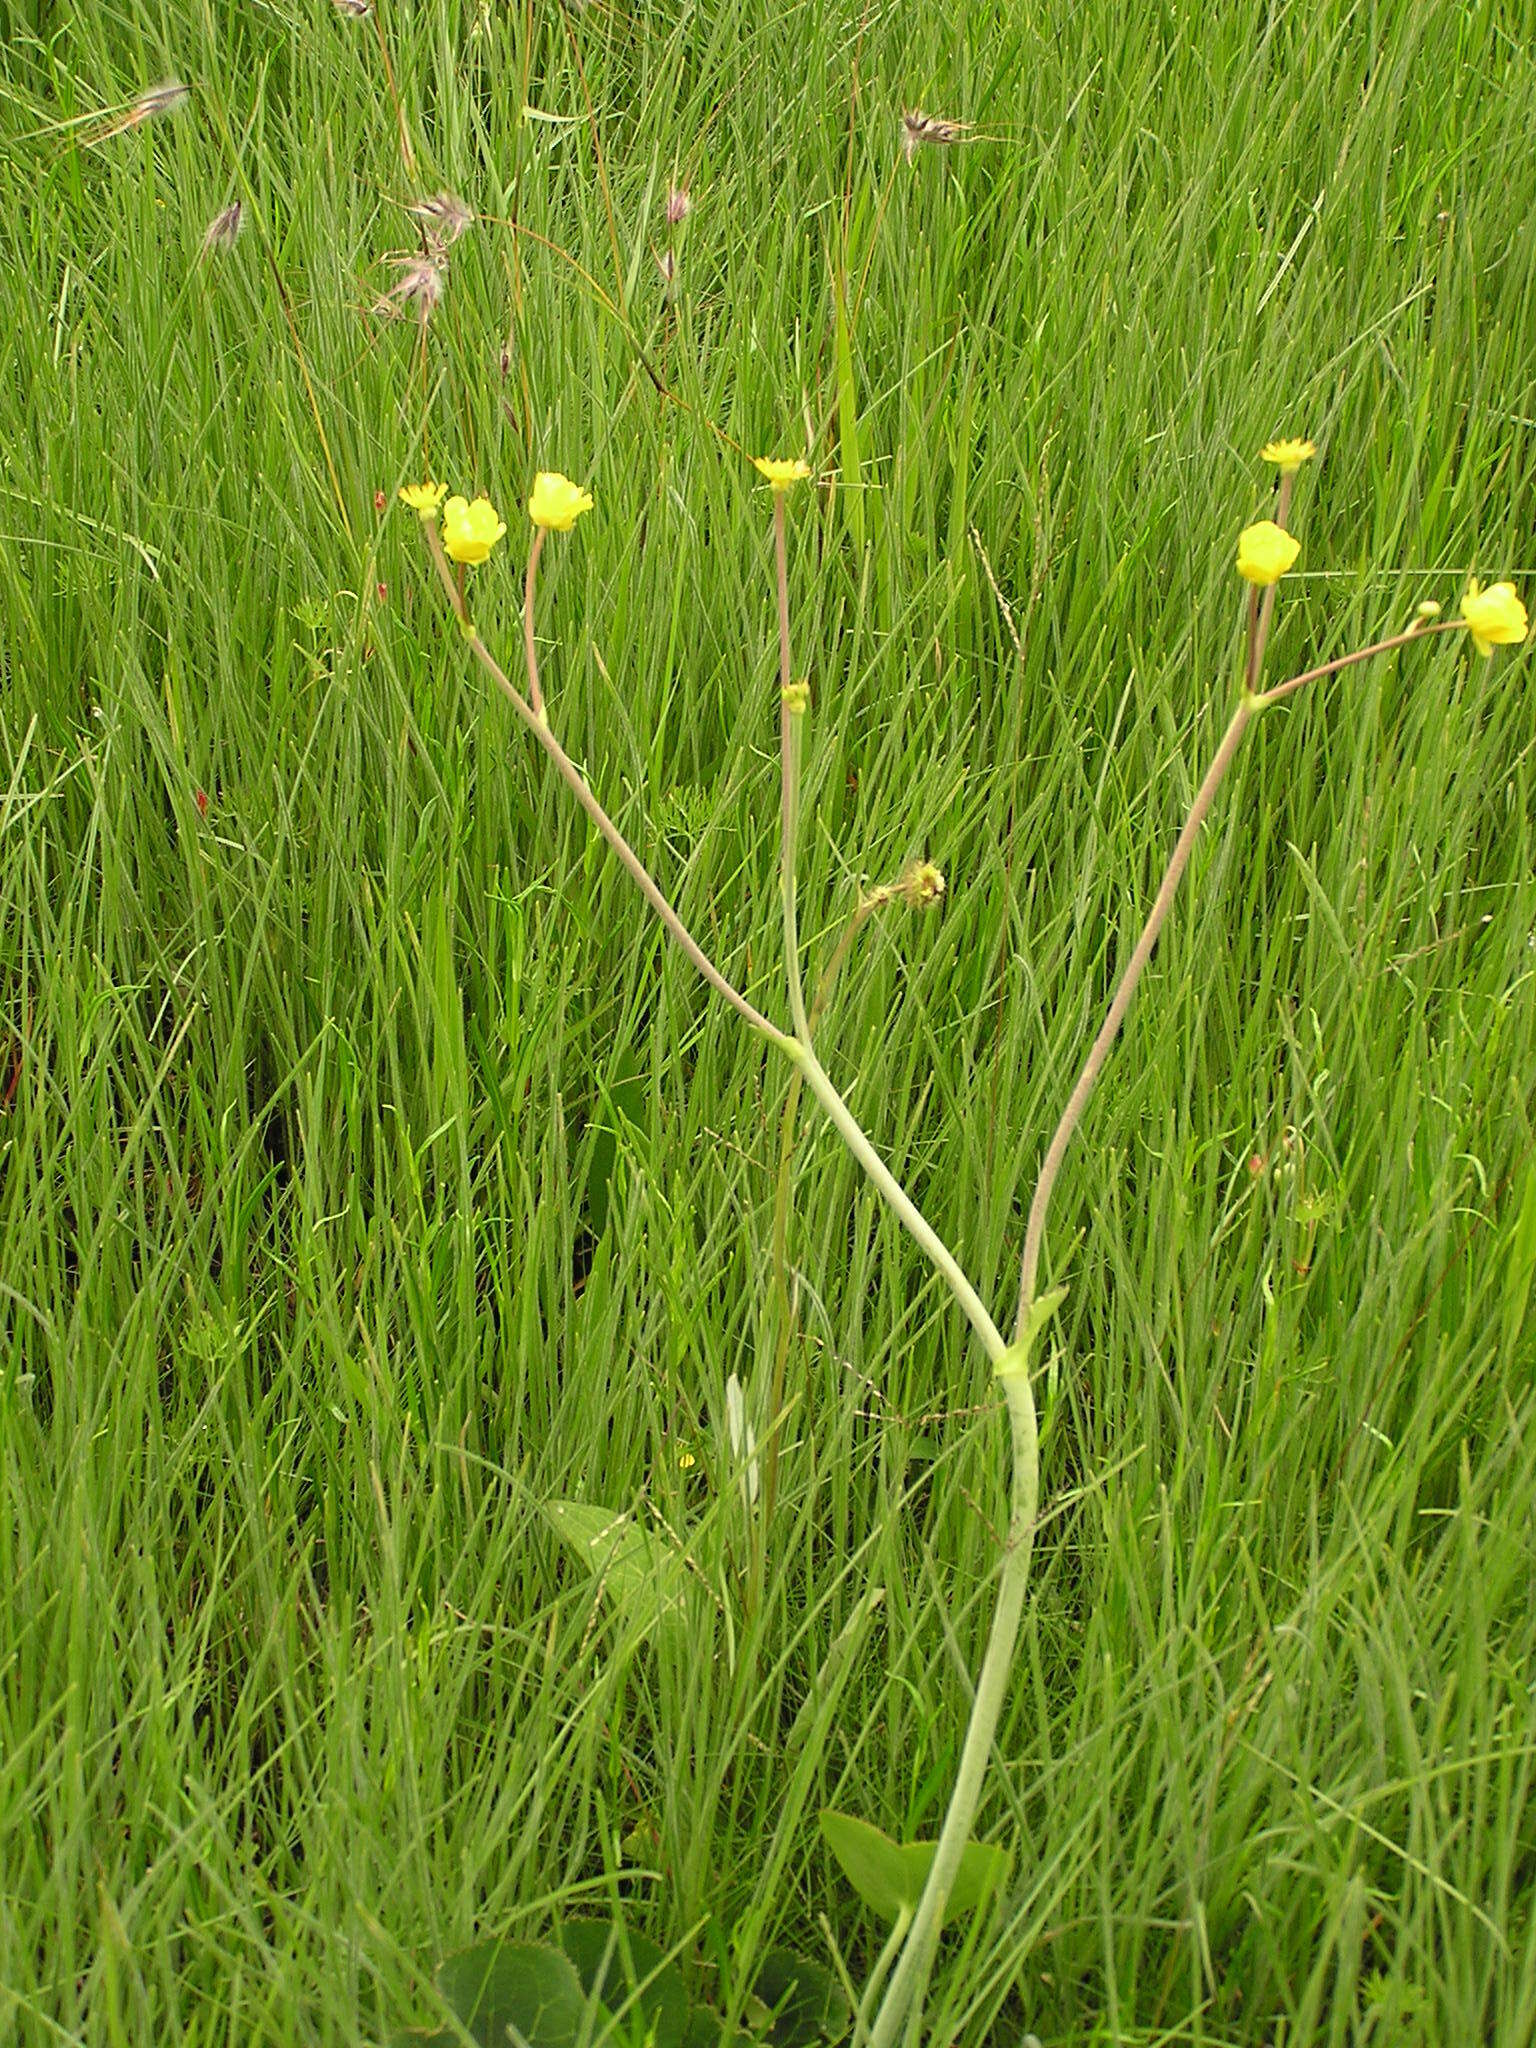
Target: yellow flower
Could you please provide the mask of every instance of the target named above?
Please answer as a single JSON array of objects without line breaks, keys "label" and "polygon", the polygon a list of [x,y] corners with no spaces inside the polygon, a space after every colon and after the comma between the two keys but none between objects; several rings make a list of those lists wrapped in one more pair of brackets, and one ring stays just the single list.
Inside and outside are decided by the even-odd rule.
[{"label": "yellow flower", "polygon": [[1282,475],[1294,474],[1302,464],[1316,455],[1316,447],[1312,441],[1303,439],[1279,439],[1266,444],[1260,451],[1260,459],[1275,464]]},{"label": "yellow flower", "polygon": [[1292,567],[1300,551],[1300,542],[1272,521],[1263,520],[1244,529],[1239,538],[1237,568],[1240,575],[1251,584],[1261,587],[1273,585]]},{"label": "yellow flower", "polygon": [[447,485],[427,482],[401,487],[399,497],[404,504],[418,513],[423,520],[431,520],[436,517],[447,491]]},{"label": "yellow flower", "polygon": [[449,497],[443,512],[443,544],[448,555],[456,562],[467,565],[482,565],[506,530],[490,500],[482,495],[470,504],[461,496]]},{"label": "yellow flower", "polygon": [[795,483],[809,477],[812,473],[809,464],[802,459],[780,459],[759,457],[752,458],[754,466],[767,481],[776,494],[784,493]]},{"label": "yellow flower", "polygon": [[1483,656],[1491,656],[1495,646],[1520,644],[1526,637],[1528,628],[1527,613],[1511,582],[1501,581],[1481,590],[1476,579],[1472,579],[1461,606],[1462,616],[1470,629],[1476,650]]},{"label": "yellow flower", "polygon": [[538,472],[528,504],[529,517],[534,525],[547,530],[570,531],[578,517],[592,509],[592,497],[560,473]]}]

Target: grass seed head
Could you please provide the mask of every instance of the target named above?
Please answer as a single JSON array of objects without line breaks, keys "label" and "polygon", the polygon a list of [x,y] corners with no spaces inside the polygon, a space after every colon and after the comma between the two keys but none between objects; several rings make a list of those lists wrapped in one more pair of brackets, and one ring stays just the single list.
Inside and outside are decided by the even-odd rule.
[{"label": "grass seed head", "polygon": [[213,217],[203,236],[201,252],[205,259],[216,250],[232,248],[241,230],[243,215],[242,203],[237,198]]},{"label": "grass seed head", "polygon": [[475,216],[462,200],[451,192],[443,191],[424,199],[408,203],[406,209],[414,218],[423,223],[430,249],[444,250],[452,246],[473,223]]},{"label": "grass seed head", "polygon": [[423,326],[442,299],[447,266],[446,258],[441,250],[432,250],[425,254],[394,259],[401,270],[400,280],[375,305],[375,312],[384,317],[393,317],[413,307]]},{"label": "grass seed head", "polygon": [[189,88],[179,80],[171,79],[149,89],[136,100],[127,119],[126,125],[135,126],[161,115],[177,111],[189,98]]},{"label": "grass seed head", "polygon": [[968,125],[930,116],[919,109],[904,109],[902,113],[902,150],[907,162],[912,162],[921,146],[945,147],[963,140],[968,132]]}]

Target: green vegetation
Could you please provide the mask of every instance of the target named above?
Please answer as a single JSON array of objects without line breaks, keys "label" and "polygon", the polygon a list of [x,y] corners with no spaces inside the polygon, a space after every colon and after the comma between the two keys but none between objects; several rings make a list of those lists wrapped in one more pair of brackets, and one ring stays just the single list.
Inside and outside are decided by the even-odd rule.
[{"label": "green vegetation", "polygon": [[[1260,443],[1309,433],[1268,679],[1350,650],[1482,578],[1536,574],[1536,6],[1318,5],[1205,12],[956,0],[949,8],[396,0],[359,19],[330,0],[0,0],[0,1694],[0,2032],[30,2043],[359,2043],[450,2024],[433,1973],[482,1940],[568,2002],[602,1980],[654,2017],[656,1958],[735,2024],[795,1952],[858,1992],[890,1928],[855,1896],[817,1816],[830,1807],[907,1846],[936,1836],[954,1777],[1008,1509],[1000,1392],[958,1309],[807,1098],[788,1231],[798,1318],[775,1432],[774,1194],[788,1070],[697,980],[466,653],[396,488],[424,472],[493,494],[511,530],[472,588],[484,638],[515,667],[533,471],[565,470],[596,506],[541,567],[540,659],[559,735],[736,985],[783,1022],[772,534],[751,454],[809,457],[788,536],[796,658],[811,680],[798,909],[812,989],[860,896],[925,857],[948,878],[942,910],[887,903],[845,961],[817,1039],[822,1062],[1002,1321],[1040,1158],[1232,706],[1242,661],[1236,532],[1271,509]],[[1536,744],[1526,651],[1483,660],[1452,633],[1342,674],[1267,712],[1236,762],[1056,1191],[1040,1280],[1069,1290],[1035,1357],[1044,1496],[1019,1647],[977,1831],[998,1876],[940,1946],[931,2040],[1521,2048],[1536,2030],[1536,1146]],[[474,209],[429,320],[375,318],[419,232],[402,204],[448,189]],[[726,1413],[734,1373],[773,1484],[756,1491]],[[971,124],[903,155],[902,107]],[[187,103],[124,126],[141,93],[175,77]]]}]

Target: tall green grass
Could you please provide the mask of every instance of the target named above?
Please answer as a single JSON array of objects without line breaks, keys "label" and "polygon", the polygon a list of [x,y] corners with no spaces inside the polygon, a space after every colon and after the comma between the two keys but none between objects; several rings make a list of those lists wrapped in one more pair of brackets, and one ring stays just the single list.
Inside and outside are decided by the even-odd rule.
[{"label": "tall green grass", "polygon": [[[776,1340],[767,1254],[784,1074],[694,981],[468,664],[433,595],[412,520],[373,505],[423,466],[497,496],[513,534],[475,589],[486,637],[516,649],[518,502],[538,465],[590,481],[598,507],[545,574],[546,689],[570,751],[752,998],[779,1013],[774,646],[766,501],[741,453],[814,451],[824,485],[791,534],[796,649],[814,684],[800,919],[819,959],[869,877],[926,853],[949,877],[943,917],[883,921],[843,980],[822,1057],[979,1285],[1006,1309],[1038,1157],[1228,707],[1238,659],[1235,532],[1265,505],[1253,451],[1275,431],[1314,434],[1271,673],[1343,650],[1478,574],[1536,574],[1536,12],[1529,5],[1079,6],[555,6],[390,0],[382,22],[418,169],[407,176],[375,31],[318,0],[0,0],[0,1474],[0,2030],[31,2042],[354,2043],[431,2013],[430,1968],[452,1946],[616,1902],[729,2005],[773,1938],[865,1968],[879,1939],[816,1842],[818,1805],[930,1833],[948,1796],[1006,1500],[995,1392],[958,1316],[822,1124],[806,1116],[791,1232],[802,1323],[763,1604],[742,1601],[750,1535],[722,1423],[728,1373],[763,1393]],[[1047,1523],[981,1832],[1014,1848],[1011,1887],[965,1955],[942,1955],[935,2041],[1523,2045],[1536,2029],[1536,1532],[1533,743],[1529,661],[1436,642],[1267,715],[1234,773],[1058,1191],[1045,1268],[1071,1289],[1041,1381]],[[687,1639],[646,1641],[569,1566],[541,1509],[555,1495],[632,1506],[727,1562],[691,1578]],[[420,363],[413,324],[369,317],[410,227],[396,203],[445,184],[477,208]],[[182,113],[91,147],[86,123],[170,74],[194,88]],[[902,104],[973,122],[976,139],[901,162]],[[652,259],[671,180],[694,195],[671,309]],[[197,261],[208,220],[242,197],[235,249]]]}]

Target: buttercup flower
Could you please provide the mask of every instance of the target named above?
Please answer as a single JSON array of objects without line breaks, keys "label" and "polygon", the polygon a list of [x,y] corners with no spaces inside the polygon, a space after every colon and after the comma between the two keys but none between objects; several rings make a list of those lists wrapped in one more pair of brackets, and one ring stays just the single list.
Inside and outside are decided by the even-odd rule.
[{"label": "buttercup flower", "polygon": [[796,482],[808,478],[812,473],[809,464],[802,459],[780,459],[760,457],[752,459],[755,467],[767,481],[776,494],[785,492]]},{"label": "buttercup flower", "polygon": [[1462,616],[1470,629],[1475,647],[1485,657],[1491,656],[1495,646],[1520,644],[1525,639],[1528,628],[1527,613],[1511,582],[1501,581],[1482,590],[1474,577],[1470,583],[1461,605]]},{"label": "buttercup flower", "polygon": [[482,565],[506,530],[490,500],[482,495],[470,504],[461,496],[449,497],[443,512],[443,544],[448,555],[456,562],[466,565]]},{"label": "buttercup flower", "polygon": [[401,487],[399,497],[406,506],[417,512],[423,520],[435,519],[447,493],[447,486],[426,481],[421,483]]},{"label": "buttercup flower", "polygon": [[1260,459],[1275,464],[1282,475],[1294,474],[1302,464],[1316,456],[1316,447],[1312,441],[1303,439],[1277,439],[1266,444],[1260,451]]},{"label": "buttercup flower", "polygon": [[1275,584],[1293,565],[1300,551],[1300,542],[1272,521],[1263,520],[1244,529],[1240,536],[1236,564],[1239,574],[1252,585],[1265,587]]},{"label": "buttercup flower", "polygon": [[567,532],[572,529],[577,518],[593,508],[592,496],[560,473],[538,472],[528,504],[528,513],[533,524],[544,529]]}]

